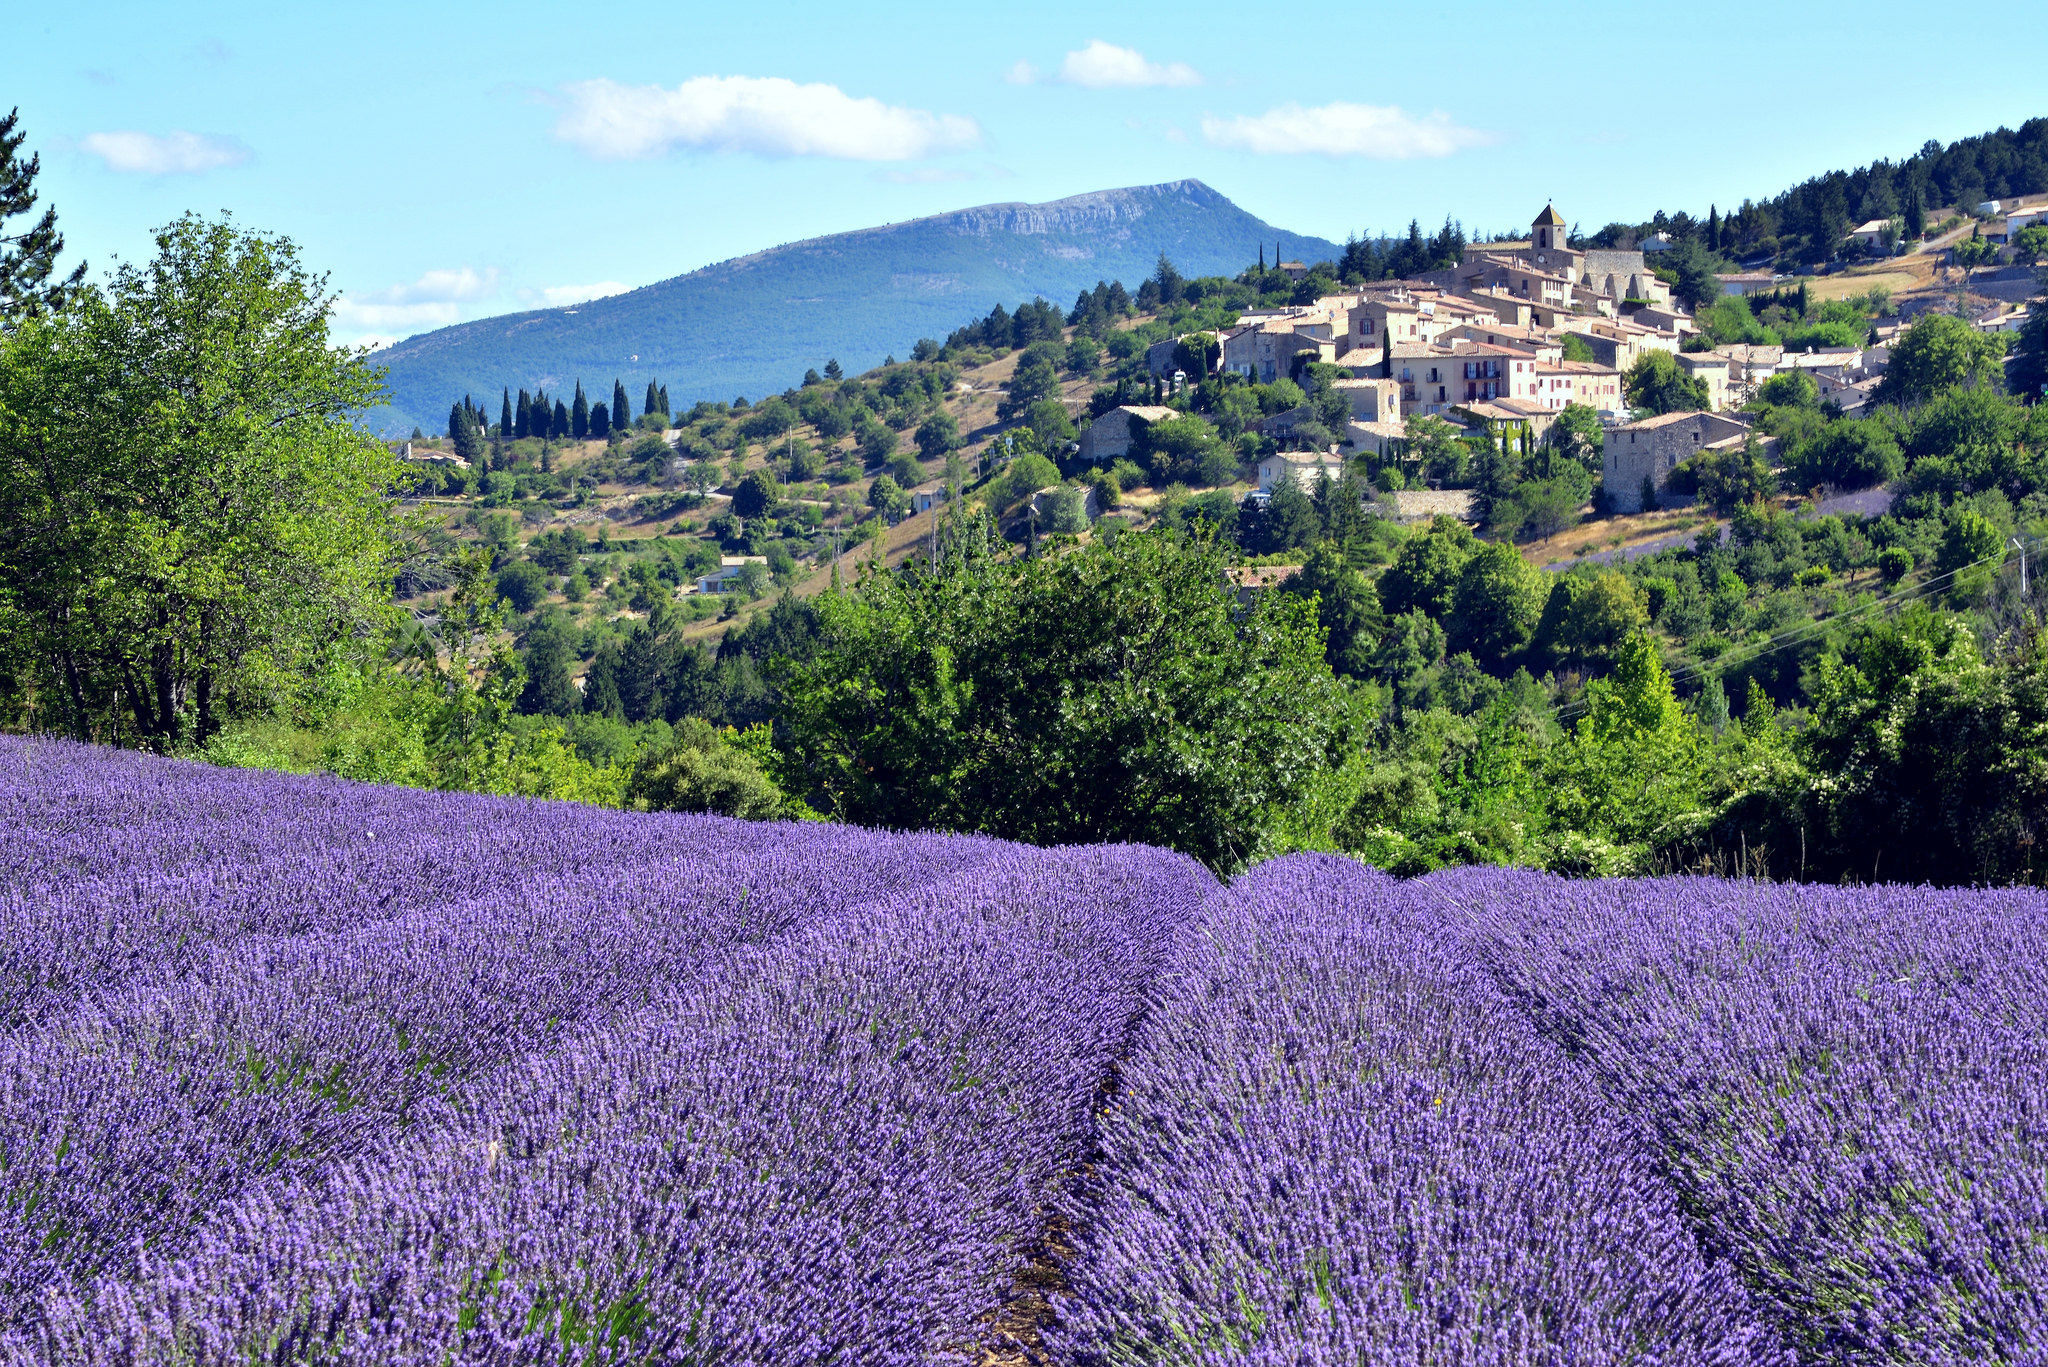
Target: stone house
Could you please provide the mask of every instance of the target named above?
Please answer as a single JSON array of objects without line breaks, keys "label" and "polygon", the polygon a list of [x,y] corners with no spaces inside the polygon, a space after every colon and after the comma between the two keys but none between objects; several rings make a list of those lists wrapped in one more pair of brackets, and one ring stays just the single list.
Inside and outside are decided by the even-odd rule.
[{"label": "stone house", "polygon": [[1386,455],[1395,444],[1406,439],[1405,422],[1396,417],[1378,421],[1353,421],[1348,423],[1341,442],[1355,454]]},{"label": "stone house", "polygon": [[1400,382],[1394,378],[1374,377],[1336,380],[1333,389],[1348,398],[1352,419],[1365,422],[1382,422],[1398,419],[1400,414]]},{"label": "stone house", "polygon": [[1107,463],[1128,455],[1134,442],[1133,419],[1147,424],[1182,416],[1171,407],[1148,405],[1125,405],[1111,410],[1094,419],[1082,432],[1079,441],[1079,454],[1082,459],[1100,464]]},{"label": "stone house", "polygon": [[1733,417],[1703,412],[1668,413],[1605,430],[1603,444],[1603,485],[1611,505],[1617,512],[1630,513],[1642,511],[1641,489],[1646,477],[1659,492],[1668,486],[1671,473],[1678,465],[1703,451],[1739,447],[1751,432],[1748,424]]},{"label": "stone house", "polygon": [[1513,397],[1469,402],[1453,406],[1450,413],[1470,428],[1484,427],[1496,437],[1514,438],[1523,427],[1529,428],[1533,440],[1540,441],[1557,420],[1558,412],[1540,403]]},{"label": "stone house", "polygon": [[1339,456],[1313,453],[1287,452],[1267,457],[1258,464],[1258,492],[1269,494],[1279,487],[1282,480],[1291,478],[1305,491],[1312,491],[1325,474],[1333,481],[1343,477],[1343,462]]},{"label": "stone house", "polygon": [[1297,318],[1277,319],[1229,334],[1223,341],[1221,368],[1263,383],[1290,376],[1301,356],[1304,362],[1335,362],[1337,349],[1330,320],[1312,314]]}]

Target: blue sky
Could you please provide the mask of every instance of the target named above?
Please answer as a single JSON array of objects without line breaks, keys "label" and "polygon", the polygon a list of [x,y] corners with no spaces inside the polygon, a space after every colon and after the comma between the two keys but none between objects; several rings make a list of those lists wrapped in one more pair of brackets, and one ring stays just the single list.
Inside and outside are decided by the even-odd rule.
[{"label": "blue sky", "polygon": [[2048,31],[2037,0],[1944,11],[1905,5],[1620,4],[1327,6],[859,5],[212,4],[52,6],[11,25],[0,59],[0,102],[18,106],[71,248],[95,264],[147,256],[150,228],[191,209],[290,235],[343,293],[335,330],[345,340],[395,338],[451,322],[643,284],[777,243],[979,204],[1197,177],[1274,224],[1331,238],[1456,216],[1475,229],[1524,225],[1547,198],[1584,226],[1766,195],[1806,176],[2048,114]]}]

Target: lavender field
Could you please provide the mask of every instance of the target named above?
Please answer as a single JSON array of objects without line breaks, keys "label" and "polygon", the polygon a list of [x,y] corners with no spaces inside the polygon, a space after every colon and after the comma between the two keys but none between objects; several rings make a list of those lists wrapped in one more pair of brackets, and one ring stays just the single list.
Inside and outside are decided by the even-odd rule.
[{"label": "lavender field", "polygon": [[2032,892],[1805,888],[1696,880],[1573,882],[1506,870],[1464,870],[1404,883],[1335,857],[1280,859],[1223,886],[1188,858],[1138,845],[1040,850],[988,840],[618,812],[209,768],[51,742],[0,739],[0,1361],[16,1363],[679,1363],[1868,1364],[2048,1362],[2048,903]]}]

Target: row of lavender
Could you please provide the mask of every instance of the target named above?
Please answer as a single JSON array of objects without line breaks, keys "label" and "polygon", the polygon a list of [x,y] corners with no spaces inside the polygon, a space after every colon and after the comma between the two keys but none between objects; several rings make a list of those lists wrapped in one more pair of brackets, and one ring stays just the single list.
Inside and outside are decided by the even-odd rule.
[{"label": "row of lavender", "polygon": [[[0,740],[0,1362],[962,1362],[1016,1330],[1030,1355],[1063,1362],[1651,1363],[2048,1361],[2048,914],[2031,894],[1785,889],[1708,882],[1576,883],[1496,870],[1399,883],[1335,858],[1266,864],[1226,891],[1187,860],[1141,847],[1042,852],[983,840],[657,817],[212,770],[51,744]],[[1073,1249],[1044,1339],[1018,1321],[1013,1291],[1046,1235]]]},{"label": "row of lavender", "polygon": [[43,743],[0,742],[1,960],[11,1024],[0,1044],[0,1358],[19,1362],[932,1361],[985,1339],[1037,1238],[1064,1165],[1086,1147],[1092,1102],[1178,924],[1194,919],[1215,883],[1190,861],[1144,848],[1045,852],[979,840],[653,817],[225,772]]},{"label": "row of lavender", "polygon": [[1580,884],[1509,870],[1461,870],[1402,885],[1344,860],[1299,857],[1254,869],[1186,936],[1100,1123],[1104,1160],[1068,1212],[1086,1231],[1052,1340],[1066,1362],[1406,1363],[2039,1363],[2048,1360],[2048,904],[2036,893],[1767,887],[1696,880]]}]

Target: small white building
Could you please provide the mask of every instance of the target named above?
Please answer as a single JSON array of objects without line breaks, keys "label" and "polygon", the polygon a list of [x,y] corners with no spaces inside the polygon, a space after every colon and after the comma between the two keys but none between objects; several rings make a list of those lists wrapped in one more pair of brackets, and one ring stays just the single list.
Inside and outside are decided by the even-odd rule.
[{"label": "small white building", "polygon": [[711,594],[725,592],[740,578],[745,566],[752,564],[766,565],[768,559],[764,556],[722,556],[719,569],[698,578],[697,587],[700,593]]},{"label": "small white building", "polygon": [[1313,490],[1325,475],[1333,481],[1343,477],[1343,460],[1337,455],[1299,452],[1283,452],[1268,457],[1260,462],[1257,470],[1259,492],[1269,494],[1279,487],[1283,479],[1291,478],[1305,491]]}]

